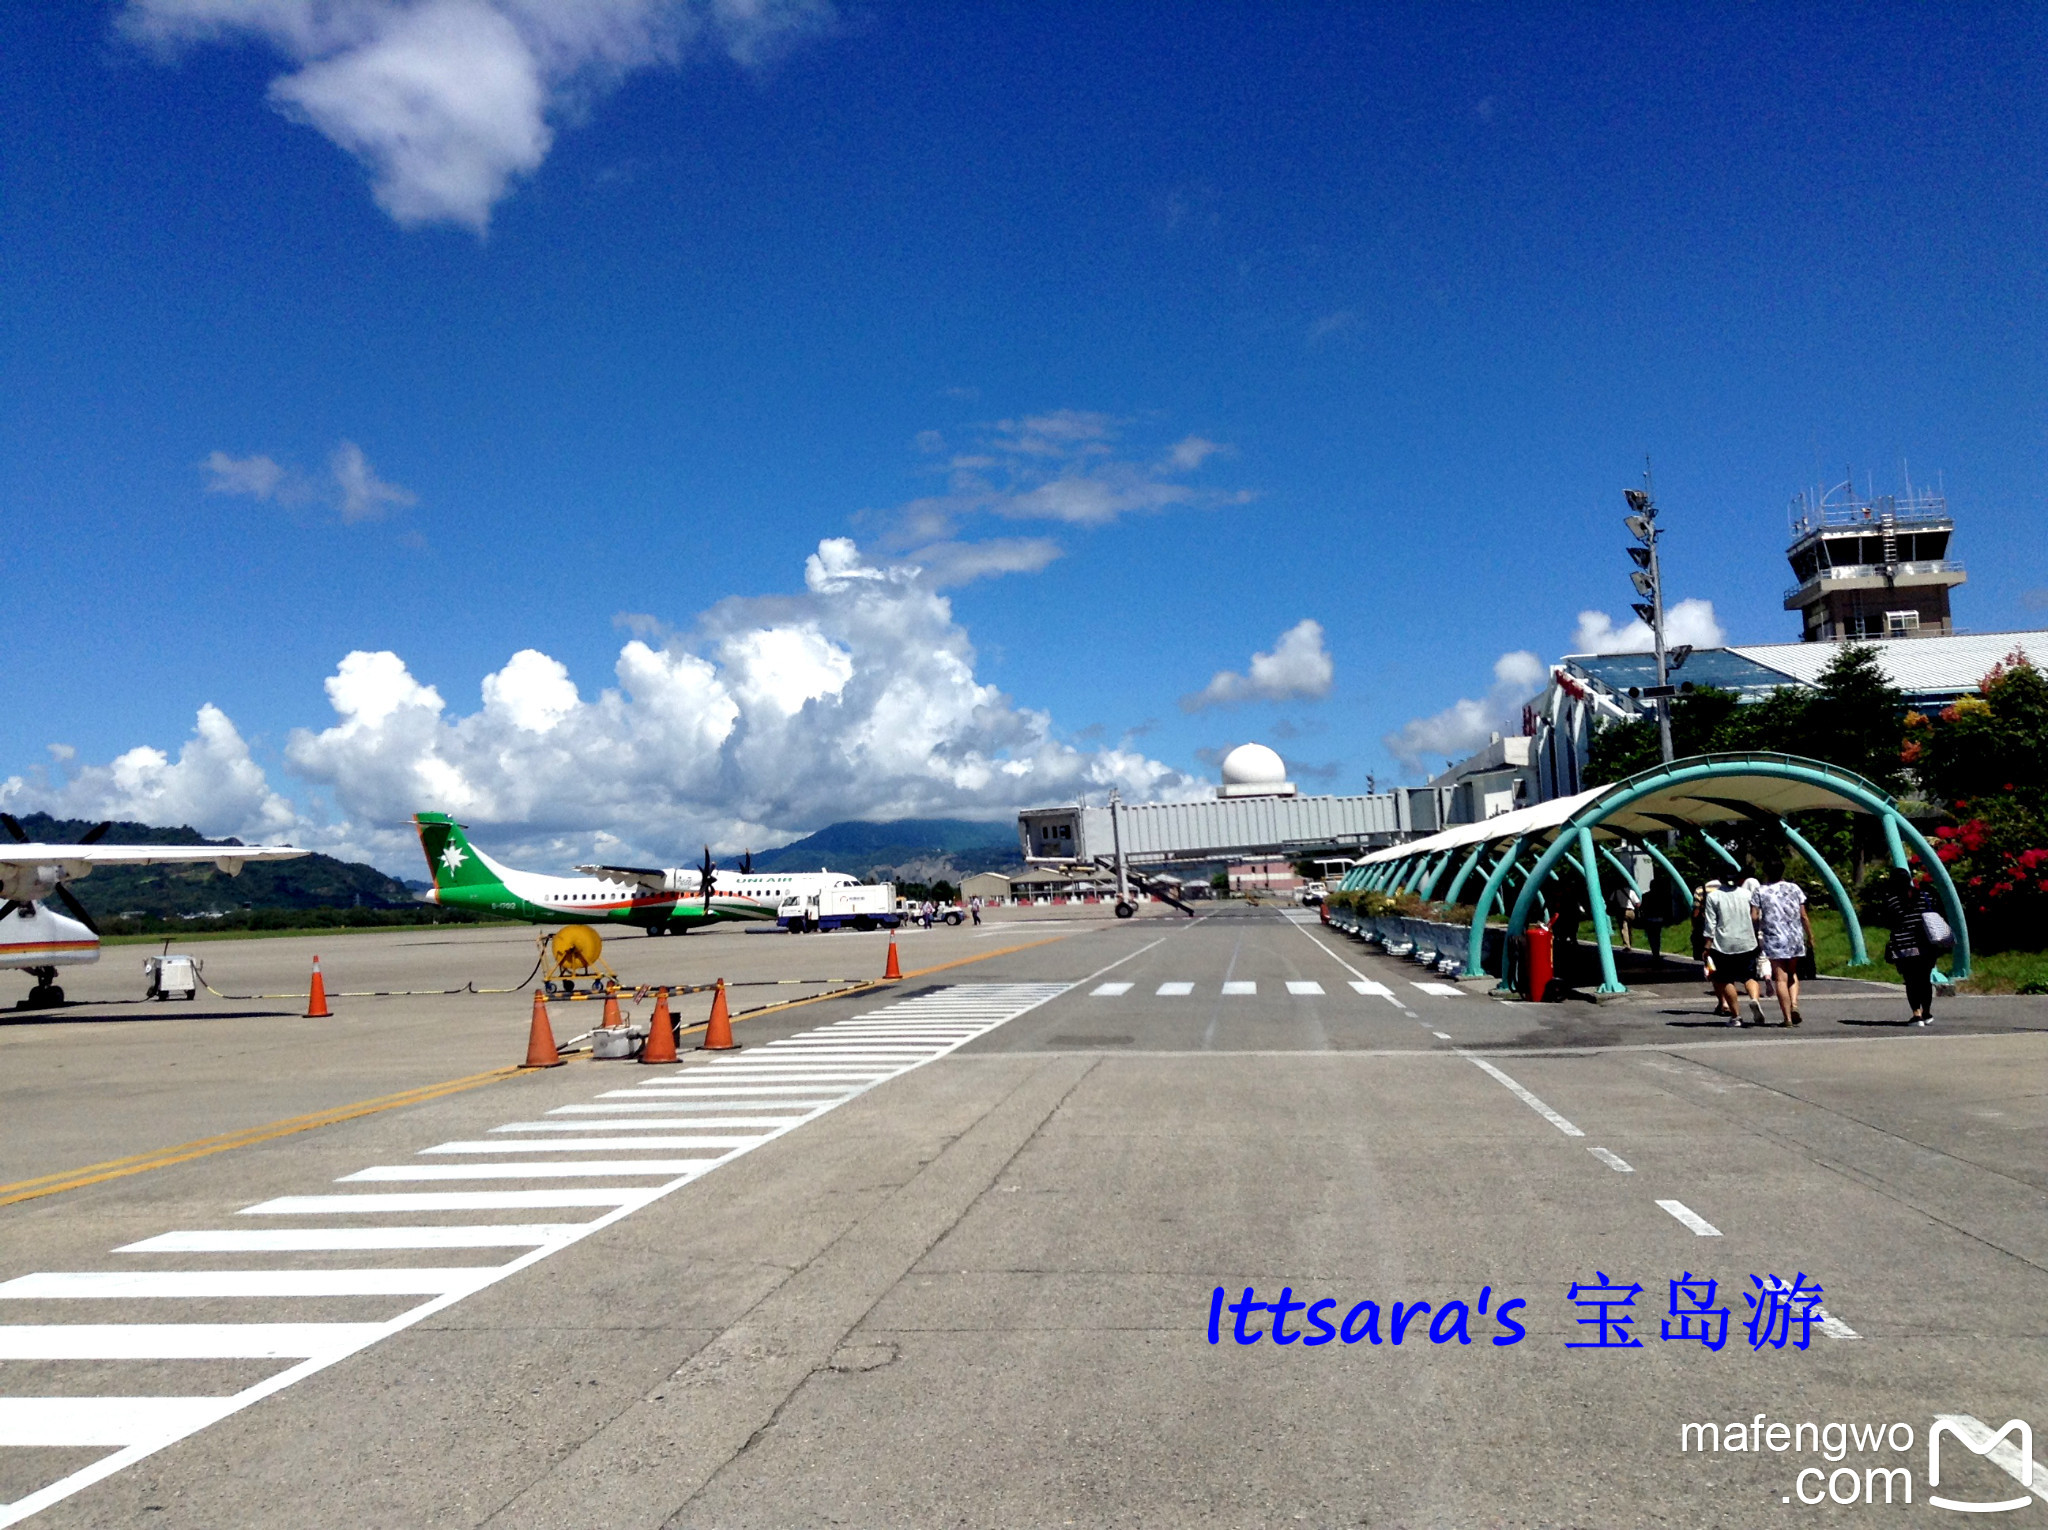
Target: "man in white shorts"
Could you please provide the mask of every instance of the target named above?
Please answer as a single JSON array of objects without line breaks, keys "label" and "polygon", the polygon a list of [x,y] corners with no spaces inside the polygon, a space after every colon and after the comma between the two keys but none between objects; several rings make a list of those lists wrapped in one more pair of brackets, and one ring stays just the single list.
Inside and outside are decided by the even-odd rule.
[{"label": "man in white shorts", "polygon": [[[1756,973],[1758,944],[1757,915],[1746,880],[1739,871],[1730,882],[1710,883],[1703,891],[1705,936],[1712,958],[1714,980],[1729,1026],[1766,1023]],[[1754,1020],[1746,1023],[1740,1017],[1737,987],[1745,988]]]}]

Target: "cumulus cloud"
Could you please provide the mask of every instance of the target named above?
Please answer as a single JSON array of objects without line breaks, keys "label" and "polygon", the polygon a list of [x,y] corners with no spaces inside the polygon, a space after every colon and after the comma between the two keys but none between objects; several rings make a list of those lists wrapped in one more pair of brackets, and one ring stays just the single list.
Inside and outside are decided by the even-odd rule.
[{"label": "cumulus cloud", "polygon": [[1462,698],[1433,716],[1411,720],[1398,731],[1382,738],[1384,747],[1410,774],[1429,774],[1439,760],[1457,760],[1485,745],[1494,732],[1520,734],[1520,706],[1539,690],[1546,677],[1545,666],[1534,652],[1523,650],[1502,654],[1493,667],[1494,682],[1482,698]]},{"label": "cumulus cloud", "polygon": [[827,539],[806,561],[801,592],[727,600],[700,614],[685,639],[650,621],[623,645],[603,685],[580,685],[564,663],[537,649],[520,650],[481,681],[473,710],[462,710],[393,651],[348,653],[324,684],[332,722],[291,732],[283,759],[309,789],[297,807],[273,790],[228,719],[210,706],[176,762],[146,745],[103,767],[34,772],[0,783],[0,803],[195,825],[206,832],[278,837],[363,856],[404,875],[419,874],[405,821],[418,809],[449,810],[486,833],[488,844],[528,864],[556,866],[594,852],[681,864],[706,842],[716,850],[760,849],[841,819],[956,815],[1000,819],[1019,806],[1120,789],[1131,801],[1192,793],[1202,784],[1122,743],[1083,749],[1057,735],[1050,718],[977,679],[975,649],[928,573],[912,564],[869,559],[850,539]]},{"label": "cumulus cloud", "polygon": [[317,478],[263,454],[238,459],[218,450],[211,452],[201,465],[208,474],[207,492],[247,497],[292,506],[321,502],[336,510],[344,522],[353,523],[384,518],[392,509],[415,506],[418,497],[404,487],[379,479],[360,446],[344,438],[331,453],[325,476]]},{"label": "cumulus cloud", "polygon": [[43,809],[59,817],[130,820],[165,826],[192,825],[219,837],[231,835],[253,842],[289,838],[306,827],[290,802],[270,788],[264,771],[233,724],[219,708],[209,703],[198,710],[194,733],[173,761],[165,751],[145,745],[132,748],[105,765],[70,768],[76,752],[65,746],[53,746],[51,752],[63,775],[38,770],[0,780],[0,803],[19,811]]},{"label": "cumulus cloud", "polygon": [[923,431],[916,440],[920,453],[942,459],[935,469],[946,474],[946,490],[870,518],[883,519],[891,545],[906,547],[950,538],[963,522],[980,515],[1088,526],[1105,525],[1129,514],[1247,502],[1250,495],[1205,487],[1187,480],[1228,448],[1194,434],[1150,450],[1131,450],[1123,440],[1131,423],[1100,412],[1066,409],[998,421],[952,447],[940,431]]},{"label": "cumulus cloud", "polygon": [[552,145],[555,124],[636,69],[676,65],[694,49],[716,49],[741,66],[757,66],[789,43],[831,25],[829,0],[128,0],[119,22],[126,34],[168,56],[199,43],[261,39],[294,67],[270,83],[269,98],[277,110],[316,129],[367,167],[378,204],[404,227],[450,222],[482,232],[515,178],[538,169]]},{"label": "cumulus cloud", "polygon": [[1217,671],[1203,690],[1181,698],[1181,709],[1192,713],[1212,706],[1255,700],[1279,700],[1327,696],[1333,680],[1334,667],[1323,641],[1323,628],[1314,619],[1304,619],[1281,635],[1271,652],[1254,654],[1246,672]]},{"label": "cumulus cloud", "polygon": [[[1652,652],[1654,647],[1654,635],[1648,624],[1637,617],[1619,628],[1606,613],[1596,610],[1580,611],[1570,651],[1590,655]],[[1666,642],[1672,646],[1690,644],[1699,647],[1717,647],[1725,645],[1725,632],[1718,622],[1711,600],[1690,597],[1677,603],[1665,611]]]}]

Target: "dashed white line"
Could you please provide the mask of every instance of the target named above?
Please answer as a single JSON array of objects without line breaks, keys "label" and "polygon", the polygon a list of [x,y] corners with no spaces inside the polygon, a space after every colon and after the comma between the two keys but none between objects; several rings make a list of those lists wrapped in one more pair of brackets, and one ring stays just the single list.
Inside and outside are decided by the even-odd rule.
[{"label": "dashed white line", "polygon": [[1633,1173],[1633,1167],[1611,1151],[1599,1146],[1590,1146],[1587,1151],[1617,1172]]},{"label": "dashed white line", "polygon": [[1324,990],[1319,982],[1312,980],[1289,980],[1286,984],[1289,994],[1295,996],[1323,996]]},{"label": "dashed white line", "polygon": [[1453,985],[1435,982],[1411,981],[1411,986],[1423,992],[1437,996],[1452,997],[1465,997],[1464,991]]},{"label": "dashed white line", "polygon": [[1696,1235],[1704,1237],[1722,1237],[1720,1230],[1693,1211],[1682,1202],[1674,1199],[1660,1199],[1655,1203]]},{"label": "dashed white line", "polygon": [[1225,996],[1246,996],[1255,995],[1257,991],[1257,982],[1250,980],[1235,980],[1222,983],[1221,993]]},{"label": "dashed white line", "polygon": [[115,1253],[286,1252],[324,1252],[456,1248],[537,1247],[573,1236],[580,1226],[571,1222],[517,1225],[250,1229],[175,1231],[116,1248]]},{"label": "dashed white line", "polygon": [[1128,981],[1112,981],[1099,984],[1091,992],[1090,997],[1119,997],[1129,992],[1134,984]]},{"label": "dashed white line", "polygon": [[1441,1031],[1432,1030],[1432,1033],[1436,1038],[1448,1041],[1452,1039],[1449,1034]]},{"label": "dashed white line", "polygon": [[1160,983],[1155,991],[1156,997],[1183,997],[1192,994],[1194,983],[1185,981],[1170,981]]},{"label": "dashed white line", "polygon": [[1481,1058],[1465,1054],[1472,1063],[1491,1076],[1561,1131],[1569,1136],[1582,1137],[1585,1133],[1500,1069]]}]

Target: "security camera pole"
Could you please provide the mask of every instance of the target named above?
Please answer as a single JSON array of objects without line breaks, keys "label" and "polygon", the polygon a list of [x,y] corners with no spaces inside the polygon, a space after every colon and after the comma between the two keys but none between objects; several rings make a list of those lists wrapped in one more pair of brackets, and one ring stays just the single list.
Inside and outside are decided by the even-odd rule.
[{"label": "security camera pole", "polygon": [[1669,700],[1675,689],[1669,683],[1664,627],[1664,612],[1658,551],[1659,531],[1655,523],[1658,512],[1648,489],[1649,475],[1646,469],[1645,488],[1624,490],[1631,513],[1624,519],[1627,528],[1640,544],[1626,549],[1636,566],[1630,577],[1637,593],[1649,599],[1633,603],[1633,609],[1652,630],[1656,667],[1656,687],[1646,693],[1654,702],[1658,723],[1661,760],[1668,764],[1674,757]]}]

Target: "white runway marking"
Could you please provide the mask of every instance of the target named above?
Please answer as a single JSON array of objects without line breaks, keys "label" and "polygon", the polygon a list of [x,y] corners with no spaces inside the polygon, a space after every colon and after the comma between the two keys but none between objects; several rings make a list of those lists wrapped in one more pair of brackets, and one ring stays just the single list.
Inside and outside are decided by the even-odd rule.
[{"label": "white runway marking", "polygon": [[793,1113],[781,1119],[787,1123],[802,1119],[811,1111],[837,1102],[829,1099],[794,1101],[778,1099],[748,1101],[742,1106],[713,1103],[671,1102],[652,1102],[601,1104],[576,1104],[552,1108],[548,1115],[625,1115],[642,1112],[716,1112],[737,1109],[756,1111],[787,1111]]},{"label": "white runway marking", "polygon": [[1352,980],[1349,986],[1360,995],[1393,998],[1392,989],[1373,980]]},{"label": "white runway marking", "polygon": [[1225,996],[1244,996],[1255,995],[1257,991],[1256,981],[1248,980],[1235,980],[1222,983],[1221,993]]},{"label": "white runway marking", "polygon": [[1588,1151],[1617,1172],[1634,1173],[1632,1166],[1611,1151],[1599,1146],[1590,1146]]},{"label": "white runway marking", "polygon": [[1454,985],[1436,982],[1411,981],[1411,986],[1423,992],[1438,996],[1451,997],[1464,997],[1464,991]]},{"label": "white runway marking", "polygon": [[1696,1235],[1704,1237],[1722,1237],[1721,1231],[1680,1201],[1668,1199],[1660,1199],[1655,1203]]},{"label": "white runway marking", "polygon": [[1319,982],[1312,980],[1289,980],[1286,984],[1289,994],[1296,996],[1321,996],[1325,993]]},{"label": "white runway marking", "polygon": [[544,1224],[481,1226],[353,1227],[329,1229],[279,1228],[275,1229],[175,1231],[116,1248],[115,1253],[276,1252],[414,1250],[449,1248],[536,1247],[574,1235],[577,1224]]},{"label": "white runway marking", "polygon": [[1163,997],[1183,997],[1191,994],[1194,987],[1193,982],[1175,981],[1159,983],[1154,996]]},{"label": "white runway marking", "polygon": [[[621,1134],[659,1130],[753,1128],[771,1129],[787,1125],[803,1117],[727,1116],[635,1116],[620,1119],[514,1122],[490,1128],[493,1133],[603,1132]],[[659,1109],[688,1107],[652,1107]]]},{"label": "white runway marking", "polygon": [[1448,1033],[1432,1030],[1432,1033],[1436,1038],[1448,1041],[1452,1039]]},{"label": "white runway marking", "polygon": [[239,1215],[328,1215],[587,1208],[615,1209],[638,1206],[658,1196],[658,1189],[571,1189],[536,1191],[369,1193],[346,1195],[306,1195],[281,1197],[242,1209]]},{"label": "white runway marking", "polygon": [[[39,1397],[35,1398],[0,1398],[0,1445],[25,1448],[124,1447],[142,1443],[167,1443],[215,1422],[242,1406],[233,1398],[173,1397]],[[37,1509],[23,1510],[24,1504],[35,1504],[37,1494],[0,1507],[0,1524],[12,1524]]]},{"label": "white runway marking", "polygon": [[379,1165],[336,1178],[335,1183],[392,1182],[417,1182],[478,1179],[597,1178],[640,1176],[670,1177],[700,1172],[723,1154],[707,1153],[703,1158],[646,1160],[590,1160],[566,1163],[495,1163],[448,1165]]},{"label": "white runway marking", "polygon": [[324,1270],[148,1271],[49,1272],[27,1275],[0,1284],[0,1300],[139,1299],[174,1299],[420,1295],[436,1296],[455,1291],[471,1291],[498,1275],[497,1266],[444,1268],[380,1268]]},{"label": "white runway marking", "polygon": [[130,1324],[0,1325],[0,1360],[117,1360],[305,1358],[352,1351],[382,1335],[384,1325],[375,1323],[237,1324]]},{"label": "white runway marking", "polygon": [[536,1153],[543,1152],[608,1152],[628,1148],[636,1150],[705,1148],[723,1149],[750,1145],[760,1140],[760,1134],[743,1136],[658,1136],[635,1138],[620,1137],[551,1139],[536,1141],[506,1140],[449,1142],[421,1150],[422,1154],[447,1155]]},{"label": "white runway marking", "polygon": [[[0,1527],[15,1525],[90,1485],[516,1273],[891,1078],[948,1054],[992,1029],[1094,981],[1160,943],[1155,939],[1075,983],[1010,983],[948,988],[855,1017],[866,1024],[857,1035],[828,1023],[790,1046],[761,1048],[668,1072],[590,1103],[551,1108],[548,1120],[506,1123],[498,1132],[613,1133],[584,1141],[484,1140],[442,1143],[439,1152],[481,1153],[706,1149],[706,1157],[374,1166],[343,1181],[673,1175],[645,1188],[611,1185],[544,1189],[395,1191],[280,1196],[238,1209],[241,1216],[341,1218],[582,1208],[598,1213],[588,1221],[481,1227],[358,1226],[175,1232],[123,1246],[133,1253],[335,1252],[469,1247],[520,1249],[506,1263],[471,1267],[292,1270],[40,1272],[0,1286],[0,1296],[25,1299],[424,1296],[428,1299],[381,1323],[0,1325],[0,1359],[279,1358],[298,1362],[228,1397],[0,1397],[0,1446],[106,1448],[113,1452],[0,1508]],[[757,1127],[746,1137],[655,1138],[631,1132],[709,1128]],[[606,1077],[623,1085],[632,1074],[624,1068]],[[905,1022],[884,1032],[874,1021]]]},{"label": "white runway marking", "polygon": [[1580,1137],[1584,1135],[1581,1130],[1500,1069],[1483,1059],[1468,1055],[1468,1060],[1494,1078],[1566,1135]]},{"label": "white runway marking", "polygon": [[1091,991],[1091,997],[1119,997],[1129,992],[1134,984],[1128,981],[1118,981],[1114,982],[1104,982]]}]

